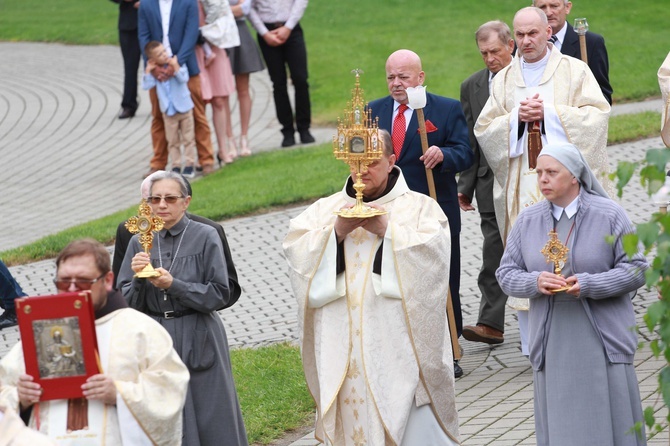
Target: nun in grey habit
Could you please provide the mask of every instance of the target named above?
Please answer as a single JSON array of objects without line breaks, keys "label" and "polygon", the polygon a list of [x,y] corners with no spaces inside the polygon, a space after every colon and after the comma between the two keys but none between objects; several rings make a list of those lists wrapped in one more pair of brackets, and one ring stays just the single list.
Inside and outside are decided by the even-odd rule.
[{"label": "nun in grey habit", "polygon": [[[637,289],[645,283],[644,273],[649,265],[640,250],[630,259],[622,248],[622,237],[635,229],[622,207],[608,197],[577,148],[569,144],[546,146],[539,156],[536,168],[540,190],[547,199],[521,212],[511,232],[496,276],[506,294],[530,298],[529,323],[530,360],[534,371],[534,408],[537,445],[609,445],[646,445],[644,429],[636,433],[632,431],[635,423],[643,420],[638,384],[633,364],[637,343],[634,312],[631,300]],[[548,234],[554,229],[559,240],[569,250],[560,275],[554,273],[554,263],[549,263],[541,251],[550,238]],[[613,244],[606,239],[613,235]]]},{"label": "nun in grey habit", "polygon": [[[214,228],[189,219],[185,214],[191,199],[185,182],[179,173],[165,172],[152,177],[149,201],[153,212],[164,220],[165,226],[155,237],[149,255],[145,254],[136,234],[128,247],[120,273],[120,287],[130,306],[155,318],[172,336],[175,349],[190,372],[189,388],[185,404],[182,442],[183,446],[247,446],[247,439],[233,378],[226,334],[223,324],[216,310],[225,307],[231,297],[225,260],[221,242]],[[141,271],[149,263],[162,274],[157,278],[134,278],[134,274]]]}]

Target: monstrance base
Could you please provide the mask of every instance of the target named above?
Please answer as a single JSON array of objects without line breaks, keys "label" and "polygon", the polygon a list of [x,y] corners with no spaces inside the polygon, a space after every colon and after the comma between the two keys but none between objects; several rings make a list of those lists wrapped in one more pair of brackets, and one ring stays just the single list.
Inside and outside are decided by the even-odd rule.
[{"label": "monstrance base", "polygon": [[351,208],[342,209],[334,212],[337,215],[344,218],[370,218],[375,217],[381,215],[387,214],[387,211],[383,211],[375,208],[363,205],[364,206],[355,206]]},{"label": "monstrance base", "polygon": [[161,273],[157,271],[153,268],[151,264],[147,264],[142,271],[139,272],[134,275],[135,278],[150,278],[157,277],[161,276]]}]

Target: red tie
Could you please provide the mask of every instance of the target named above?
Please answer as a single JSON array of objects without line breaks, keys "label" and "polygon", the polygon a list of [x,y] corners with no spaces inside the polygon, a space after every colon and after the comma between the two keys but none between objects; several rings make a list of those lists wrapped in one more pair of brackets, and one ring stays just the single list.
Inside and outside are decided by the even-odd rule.
[{"label": "red tie", "polygon": [[393,148],[396,159],[398,159],[403,145],[406,133],[406,121],[404,115],[404,113],[408,106],[404,104],[400,104],[398,108],[398,112],[395,119],[393,124],[392,135]]}]

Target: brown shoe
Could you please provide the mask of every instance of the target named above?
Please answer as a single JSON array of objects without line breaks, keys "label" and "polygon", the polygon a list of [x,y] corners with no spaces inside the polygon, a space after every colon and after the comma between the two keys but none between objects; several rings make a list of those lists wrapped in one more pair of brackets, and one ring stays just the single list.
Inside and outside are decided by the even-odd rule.
[{"label": "brown shoe", "polygon": [[466,339],[473,342],[481,342],[489,344],[500,344],[504,342],[504,337],[501,331],[483,324],[478,324],[475,326],[467,326],[463,327],[462,336]]},{"label": "brown shoe", "polygon": [[213,164],[209,164],[207,165],[203,165],[202,168],[202,172],[203,176],[205,176],[209,175],[214,172],[214,168]]}]

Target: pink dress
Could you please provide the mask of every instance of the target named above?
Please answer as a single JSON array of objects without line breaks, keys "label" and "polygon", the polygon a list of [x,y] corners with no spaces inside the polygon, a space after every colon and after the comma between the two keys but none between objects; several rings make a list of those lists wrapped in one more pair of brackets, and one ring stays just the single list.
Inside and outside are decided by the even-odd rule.
[{"label": "pink dress", "polygon": [[[231,66],[226,51],[210,44],[212,51],[216,56],[212,62],[206,68],[205,63],[204,51],[201,45],[196,45],[195,51],[200,73],[201,93],[204,100],[209,101],[214,97],[225,97],[230,95],[235,89],[234,77],[232,73]],[[205,25],[205,17],[202,5],[198,0],[200,26]]]}]

